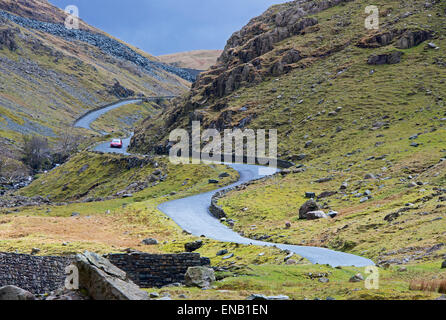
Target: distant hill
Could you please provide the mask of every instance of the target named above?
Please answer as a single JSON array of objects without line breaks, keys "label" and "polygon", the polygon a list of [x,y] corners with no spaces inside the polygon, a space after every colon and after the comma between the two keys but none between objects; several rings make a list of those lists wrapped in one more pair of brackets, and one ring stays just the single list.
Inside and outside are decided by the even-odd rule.
[{"label": "distant hill", "polygon": [[65,12],[44,0],[35,0],[17,1],[1,0],[0,6],[0,161],[5,162],[21,159],[20,151],[24,135],[40,136],[49,139],[51,143],[56,142],[62,134],[68,130],[75,119],[89,110],[124,97],[118,94],[116,88],[129,89],[118,92],[131,92],[135,95],[153,96],[160,95],[182,95],[189,87],[193,77],[185,70],[161,63],[154,57],[120,41],[81,21],[79,30],[67,30],[63,24],[66,16]]},{"label": "distant hill", "polygon": [[218,57],[222,54],[223,50],[195,50],[197,51],[182,52],[178,53],[159,56],[158,57],[162,62],[177,66],[181,68],[199,70],[206,70],[208,69],[217,62]]}]

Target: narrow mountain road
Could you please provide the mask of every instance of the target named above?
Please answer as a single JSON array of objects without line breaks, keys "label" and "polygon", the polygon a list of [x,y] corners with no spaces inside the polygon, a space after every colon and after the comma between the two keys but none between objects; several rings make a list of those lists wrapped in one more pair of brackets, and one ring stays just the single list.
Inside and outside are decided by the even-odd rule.
[{"label": "narrow mountain road", "polygon": [[241,236],[225,225],[221,224],[219,220],[213,217],[209,211],[209,208],[213,195],[219,191],[230,188],[265,176],[259,174],[259,166],[240,164],[229,164],[230,167],[239,172],[240,178],[238,182],[224,188],[210,192],[164,203],[159,206],[158,209],[174,220],[180,227],[196,236],[204,236],[218,241],[269,247],[275,247],[292,252],[307,259],[314,264],[327,264],[334,267],[341,266],[351,266],[362,267],[374,265],[373,261],[365,258],[346,253],[331,250],[323,248],[280,244],[252,240]]},{"label": "narrow mountain road", "polygon": [[91,125],[96,120],[103,115],[113,110],[129,104],[132,104],[143,101],[140,99],[133,99],[135,100],[131,100],[123,101],[106,106],[103,107],[92,111],[87,113],[81,117],[75,122],[74,127],[87,129],[92,130]]},{"label": "narrow mountain road", "polygon": [[[161,204],[158,209],[174,220],[181,228],[198,237],[203,236],[219,241],[268,247],[275,247],[292,252],[307,259],[312,263],[317,264],[327,264],[334,267],[341,266],[349,266],[362,267],[374,265],[373,261],[362,257],[342,252],[335,251],[323,248],[292,245],[280,244],[258,241],[243,237],[231,229],[224,225],[217,219],[213,217],[209,211],[212,197],[216,192],[229,188],[263,177],[264,175],[259,174],[259,166],[240,164],[229,164],[230,167],[239,172],[240,176],[239,181],[231,185],[221,189],[185,198],[171,201]],[[111,110],[121,107],[126,104],[134,103],[139,100],[133,101],[121,102],[90,113],[78,120],[74,126],[90,129],[90,125],[102,115]],[[95,149],[104,152],[118,152],[114,149],[107,148],[109,143],[98,145]],[[127,154],[127,149],[130,138],[127,138],[123,148],[120,153]]]}]

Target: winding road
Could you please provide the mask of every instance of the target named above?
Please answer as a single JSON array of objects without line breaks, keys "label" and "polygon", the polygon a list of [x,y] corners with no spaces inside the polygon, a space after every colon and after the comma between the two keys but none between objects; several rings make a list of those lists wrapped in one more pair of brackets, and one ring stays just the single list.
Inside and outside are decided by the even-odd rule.
[{"label": "winding road", "polygon": [[[243,237],[225,225],[221,224],[219,220],[213,217],[209,211],[212,197],[216,192],[239,185],[263,177],[260,173],[260,166],[240,164],[229,164],[230,167],[239,172],[240,176],[239,181],[231,185],[221,189],[185,198],[171,201],[161,204],[158,209],[175,221],[181,228],[198,237],[202,236],[219,241],[250,245],[269,247],[276,247],[296,254],[307,259],[314,264],[327,264],[334,267],[341,266],[349,266],[362,267],[374,265],[373,261],[362,257],[342,252],[335,251],[323,248],[271,243],[253,240]],[[76,122],[74,126],[90,129],[90,124],[102,115],[109,111],[123,106],[127,104],[134,103],[139,100],[133,100],[131,101],[121,102],[87,114]],[[105,143],[95,147],[95,150],[112,153],[117,151],[108,147],[109,143]],[[128,143],[126,143],[120,153],[127,154]],[[126,141],[130,142],[130,137]]]}]

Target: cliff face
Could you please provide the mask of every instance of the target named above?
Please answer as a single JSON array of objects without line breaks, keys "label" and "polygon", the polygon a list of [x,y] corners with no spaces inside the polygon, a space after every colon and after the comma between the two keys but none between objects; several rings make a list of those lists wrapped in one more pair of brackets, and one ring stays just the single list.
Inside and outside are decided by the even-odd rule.
[{"label": "cliff face", "polygon": [[250,23],[241,30],[232,35],[218,61],[219,63],[210,72],[202,74],[193,86],[193,93],[197,94],[201,92],[206,97],[213,97],[220,98],[230,94],[243,86],[259,83],[269,76],[278,76],[292,69],[294,64],[303,59],[300,52],[293,48],[284,48],[268,57],[265,55],[274,51],[276,44],[289,38],[317,30],[318,20],[310,16],[332,7],[352,0],[318,1],[303,0],[305,1],[295,1],[282,6],[273,7],[261,16],[250,21]]},{"label": "cliff face", "polygon": [[[387,55],[390,50],[406,50],[419,46],[429,39],[438,38],[444,21],[444,3],[439,1],[377,1],[380,19],[379,31],[365,29],[365,19],[369,16],[365,12],[366,5],[360,0],[299,0],[272,7],[260,16],[253,19],[243,28],[232,35],[216,65],[200,75],[193,85],[189,95],[185,99],[176,101],[160,118],[146,121],[137,131],[132,143],[133,148],[143,151],[166,152],[168,132],[177,127],[188,127],[192,120],[200,120],[204,126],[219,129],[250,126],[266,128],[283,126],[282,137],[287,136],[302,119],[288,120],[283,113],[275,119],[266,118],[270,108],[276,109],[287,100],[286,114],[309,113],[313,106],[308,105],[308,100],[315,100],[314,105],[324,105],[339,87],[333,82],[350,69],[367,66],[367,62],[400,62],[409,56],[401,54]],[[290,78],[299,79],[300,86],[289,98],[274,83],[284,80],[291,86]],[[316,87],[331,81],[332,87],[326,89],[324,93],[318,92]],[[360,99],[359,92],[348,92],[353,100]],[[303,90],[310,90],[311,99],[303,99]],[[360,74],[349,74],[358,80],[362,80]],[[374,94],[371,86],[364,90]]]}]

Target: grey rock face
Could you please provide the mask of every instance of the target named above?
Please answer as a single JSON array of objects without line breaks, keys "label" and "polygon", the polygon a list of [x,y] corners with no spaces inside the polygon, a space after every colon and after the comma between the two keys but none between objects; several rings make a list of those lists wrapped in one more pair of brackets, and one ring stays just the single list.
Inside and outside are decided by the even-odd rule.
[{"label": "grey rock face", "polygon": [[185,277],[185,282],[186,286],[193,287],[205,288],[209,288],[216,280],[214,270],[210,268],[204,267],[190,267],[187,271]]},{"label": "grey rock face", "polygon": [[77,254],[75,263],[79,271],[79,284],[81,289],[85,289],[93,300],[148,300],[149,298],[148,293],[143,291],[128,278],[126,273],[112,264],[106,259],[94,253],[86,251],[84,254]]},{"label": "grey rock face", "polygon": [[2,49],[4,45],[5,46],[11,51],[15,51],[19,48],[15,40],[15,35],[16,31],[10,28],[8,28],[0,31],[0,49]]},{"label": "grey rock face", "polygon": [[417,46],[423,42],[431,38],[432,37],[431,32],[423,30],[417,30],[415,31],[408,31],[397,41],[396,46],[397,48],[402,49],[408,49]]},{"label": "grey rock face", "polygon": [[392,52],[385,54],[377,55],[373,55],[369,57],[368,62],[369,65],[375,65],[392,64],[396,64],[401,62],[401,59],[403,55],[403,52],[397,51],[392,51]]},{"label": "grey rock face", "polygon": [[15,286],[5,286],[1,288],[0,289],[0,301],[5,301],[32,300],[36,300],[35,296],[31,293]]}]

